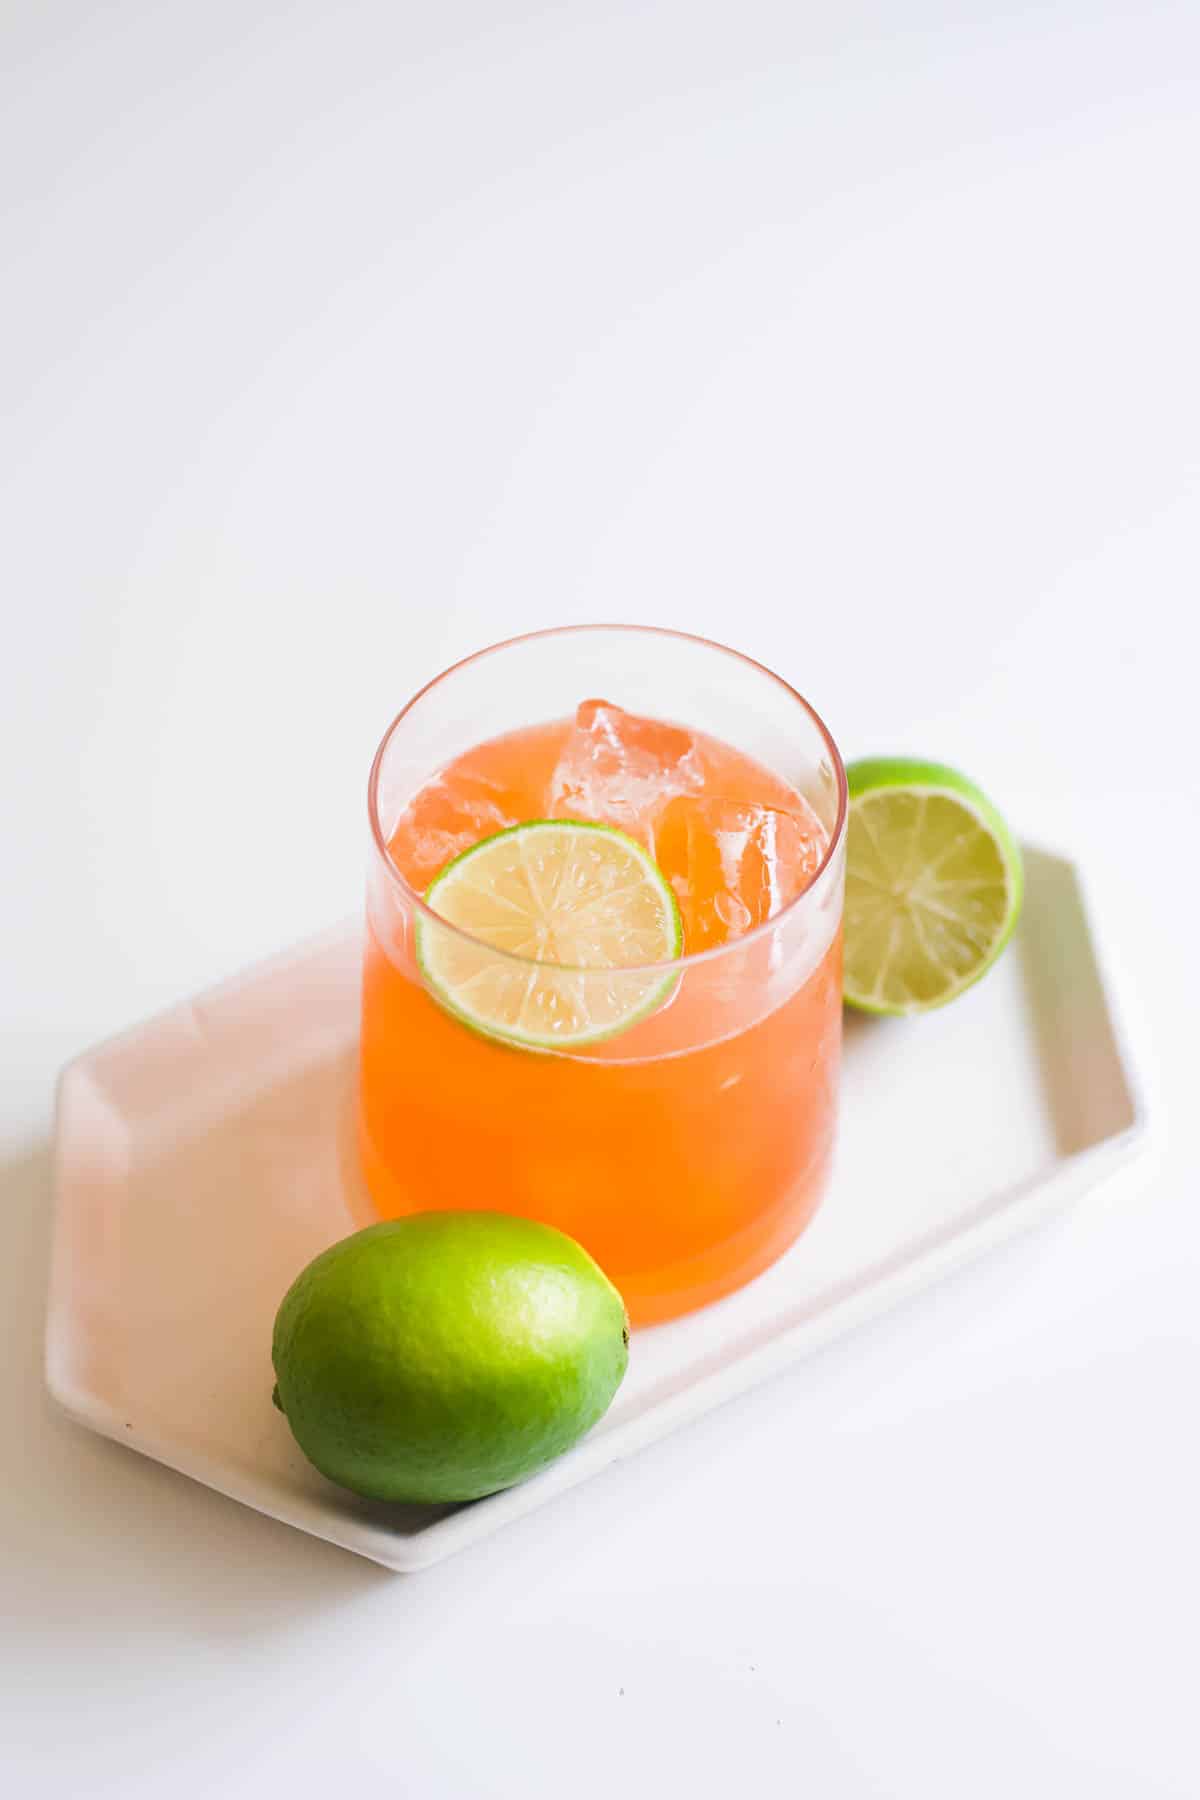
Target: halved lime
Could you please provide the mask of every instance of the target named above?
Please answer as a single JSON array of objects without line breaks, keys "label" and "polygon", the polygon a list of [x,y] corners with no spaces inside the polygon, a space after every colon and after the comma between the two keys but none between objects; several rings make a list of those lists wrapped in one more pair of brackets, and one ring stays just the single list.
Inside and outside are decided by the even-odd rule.
[{"label": "halved lime", "polygon": [[682,925],[672,888],[648,853],[626,833],[601,824],[568,820],[526,822],[486,838],[449,862],[426,890],[427,906],[469,937],[442,930],[427,918],[417,922],[416,946],[419,965],[435,997],[462,1021],[487,1035],[529,1048],[566,1049],[598,1041],[626,1029],[665,1001],[678,977],[644,967],[677,959],[683,948]]},{"label": "halved lime", "polygon": [[875,1013],[912,1014],[946,1004],[983,975],[996,961],[1015,929],[1024,890],[1019,846],[994,806],[969,779],[941,764],[903,759],[874,758],[847,767],[850,799],[846,879],[844,993],[848,1004]]}]

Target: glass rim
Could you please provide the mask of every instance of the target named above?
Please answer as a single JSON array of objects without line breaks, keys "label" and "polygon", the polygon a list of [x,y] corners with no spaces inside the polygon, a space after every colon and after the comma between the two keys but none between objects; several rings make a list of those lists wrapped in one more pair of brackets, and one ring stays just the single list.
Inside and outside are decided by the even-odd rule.
[{"label": "glass rim", "polygon": [[742,936],[705,950],[684,953],[675,959],[603,970],[555,964],[566,972],[608,977],[664,974],[715,961],[748,947],[775,930],[807,902],[831,865],[846,834],[848,821],[848,786],[843,758],[823,718],[798,690],[759,660],[707,637],[660,626],[600,622],[545,628],[499,640],[456,660],[421,686],[394,717],[383,734],[371,765],[367,790],[368,815],[372,844],[390,881],[420,918],[470,945],[487,950],[493,956],[526,968],[540,966],[537,959],[502,950],[456,925],[430,907],[421,892],[411,885],[391,856],[379,817],[379,789],[383,762],[397,730],[424,698],[461,670],[499,652],[530,643],[591,633],[633,633],[697,646],[732,658],[767,678],[803,710],[816,728],[831,762],[837,789],[837,815],[824,854],[809,884],[774,915]]}]

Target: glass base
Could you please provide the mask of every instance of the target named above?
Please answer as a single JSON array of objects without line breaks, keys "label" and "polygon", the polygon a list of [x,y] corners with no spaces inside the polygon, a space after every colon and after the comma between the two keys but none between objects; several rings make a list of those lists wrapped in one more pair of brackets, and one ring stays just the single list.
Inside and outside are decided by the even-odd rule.
[{"label": "glass base", "polygon": [[[801,1236],[818,1210],[828,1184],[832,1151],[827,1150],[819,1165],[806,1170],[803,1182],[773,1207],[760,1214],[733,1239],[728,1238],[699,1255],[646,1271],[605,1268],[624,1298],[632,1325],[638,1328],[665,1322],[689,1314],[743,1287],[777,1261]],[[379,1220],[407,1216],[430,1208],[407,1192],[378,1155],[359,1117],[358,1146],[361,1174],[372,1215]],[[545,1217],[543,1222],[561,1229],[560,1221]],[[465,1205],[461,1210],[489,1210]]]},{"label": "glass base", "polygon": [[806,1230],[819,1208],[827,1182],[824,1178],[806,1193],[804,1205],[789,1204],[779,1215],[760,1222],[734,1245],[726,1243],[710,1254],[643,1275],[636,1273],[611,1277],[624,1297],[632,1325],[639,1327],[663,1323],[696,1311],[744,1287],[778,1261]]}]

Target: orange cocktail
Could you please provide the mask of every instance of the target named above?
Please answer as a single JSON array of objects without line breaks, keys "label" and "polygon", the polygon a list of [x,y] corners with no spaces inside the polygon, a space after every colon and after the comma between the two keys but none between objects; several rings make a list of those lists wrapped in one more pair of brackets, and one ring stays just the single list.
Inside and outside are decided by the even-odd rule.
[{"label": "orange cocktail", "polygon": [[[488,1208],[537,1216],[578,1238],[621,1288],[635,1323],[664,1319],[718,1297],[765,1268],[797,1237],[818,1205],[828,1174],[835,1122],[841,1007],[841,897],[845,793],[840,761],[821,723],[792,691],[756,665],[700,641],[665,633],[593,628],[521,639],[471,660],[424,691],[387,734],[372,777],[373,850],[363,997],[361,1128],[364,1172],[375,1205],[384,1216],[431,1208]],[[566,1050],[522,1047],[469,1027],[446,1004],[417,949],[422,936],[452,931],[421,898],[450,859],[500,830],[543,818],[615,825],[647,850],[679,902],[684,953],[665,975],[630,973],[655,1002],[609,1036]],[[572,979],[585,988],[614,977],[589,970]]]}]

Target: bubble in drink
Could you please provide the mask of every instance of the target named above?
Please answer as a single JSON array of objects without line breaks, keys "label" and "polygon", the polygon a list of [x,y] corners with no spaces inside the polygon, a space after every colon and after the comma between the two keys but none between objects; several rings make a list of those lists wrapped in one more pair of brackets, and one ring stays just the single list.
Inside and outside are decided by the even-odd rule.
[{"label": "bubble in drink", "polygon": [[678,898],[689,950],[708,949],[744,934],[774,917],[810,883],[819,866],[826,840],[823,827],[798,794],[795,809],[789,811],[708,795],[689,795],[673,798],[663,811],[656,830],[656,856]]},{"label": "bubble in drink", "polygon": [[630,713],[605,701],[591,699],[581,703],[550,780],[547,805],[548,817],[591,820],[621,827],[654,853],[655,826],[666,805],[677,795],[699,791],[705,782],[702,758],[694,736],[684,729]]}]

